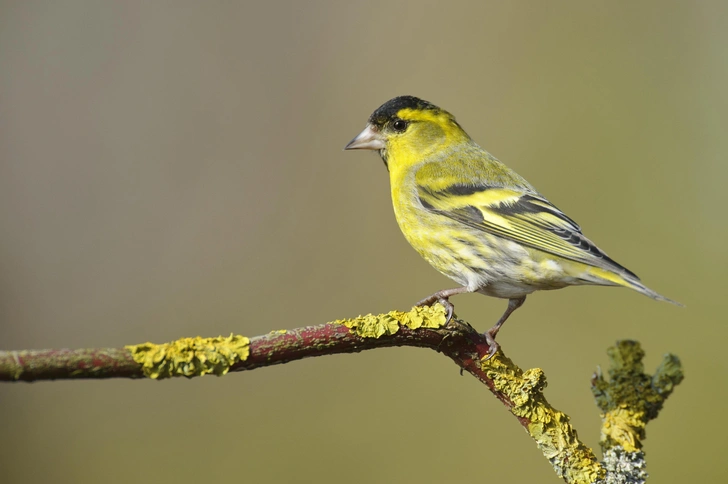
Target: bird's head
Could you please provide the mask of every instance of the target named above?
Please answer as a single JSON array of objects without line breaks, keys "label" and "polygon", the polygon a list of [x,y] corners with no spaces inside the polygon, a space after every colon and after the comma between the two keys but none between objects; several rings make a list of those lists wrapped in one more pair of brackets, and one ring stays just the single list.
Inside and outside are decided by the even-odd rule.
[{"label": "bird's head", "polygon": [[448,146],[463,142],[469,142],[470,138],[459,125],[450,113],[424,100],[411,96],[401,96],[389,100],[372,113],[364,130],[345,146],[344,150],[378,150],[388,168],[405,168],[417,164],[437,150],[441,151]]}]

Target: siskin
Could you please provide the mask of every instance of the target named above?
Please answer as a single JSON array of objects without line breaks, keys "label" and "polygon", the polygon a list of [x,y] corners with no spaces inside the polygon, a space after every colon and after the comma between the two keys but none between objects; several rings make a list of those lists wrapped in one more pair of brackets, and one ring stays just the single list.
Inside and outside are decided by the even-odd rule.
[{"label": "siskin", "polygon": [[448,112],[428,102],[412,96],[400,96],[387,102],[373,112],[365,129],[346,146],[345,150],[377,150],[389,172],[393,205],[397,222],[405,237],[418,253],[440,272],[458,283],[459,287],[439,291],[421,301],[417,305],[441,304],[447,309],[449,322],[453,312],[449,297],[458,294],[476,292],[508,300],[508,307],[495,325],[484,334],[489,345],[490,358],[497,351],[496,334],[511,314],[524,303],[527,295],[537,290],[550,290],[575,285],[625,286],[657,300],[679,304],[646,287],[635,274],[613,260],[582,234],[580,226],[537,192],[528,182],[475,143]]}]

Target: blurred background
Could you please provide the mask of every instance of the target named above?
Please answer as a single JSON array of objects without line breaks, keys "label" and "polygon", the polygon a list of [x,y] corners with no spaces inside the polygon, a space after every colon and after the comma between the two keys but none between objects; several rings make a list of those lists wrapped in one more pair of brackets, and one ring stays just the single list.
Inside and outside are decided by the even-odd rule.
[{"label": "blurred background", "polygon": [[[585,287],[536,294],[511,318],[498,338],[508,355],[523,368],[543,367],[548,377],[547,399],[568,414],[585,443],[598,449],[599,417],[588,386],[590,377],[616,339],[633,338],[643,343],[649,372],[667,351],[681,356],[687,377],[647,431],[648,469],[654,483],[715,482],[728,476],[722,461],[728,445],[714,423],[727,401],[725,345],[728,328],[719,312],[726,287],[725,194],[728,113],[728,3],[720,1],[500,2],[372,2],[157,2],[0,1],[0,349],[101,347],[234,333],[250,335],[411,306],[417,300],[451,284],[410,249],[393,220],[386,169],[376,154],[341,151],[378,105],[399,94],[418,95],[453,112],[475,140],[521,174],[582,226],[586,234],[654,289],[687,305],[686,309],[656,302],[628,290]],[[514,417],[480,384],[435,352],[404,348],[314,359],[217,378],[164,381],[90,381],[0,385],[0,480],[4,483],[218,482],[231,479],[260,482],[561,482]],[[468,294],[454,299],[459,315],[484,331],[503,313],[505,301]]]}]

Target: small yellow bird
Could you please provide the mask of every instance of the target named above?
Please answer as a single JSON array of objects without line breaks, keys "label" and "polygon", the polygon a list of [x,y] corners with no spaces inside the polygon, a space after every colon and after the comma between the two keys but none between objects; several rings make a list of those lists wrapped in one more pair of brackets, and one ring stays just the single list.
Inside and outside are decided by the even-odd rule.
[{"label": "small yellow bird", "polygon": [[489,345],[490,358],[497,351],[496,334],[511,314],[524,303],[527,295],[537,290],[557,289],[572,285],[595,285],[628,287],[654,299],[679,304],[646,287],[635,274],[613,260],[582,234],[580,226],[537,192],[528,182],[475,143],[448,112],[428,102],[412,96],[401,96],[390,100],[373,112],[365,129],[346,146],[345,150],[378,150],[389,172],[394,211],[399,226],[409,243],[437,270],[460,284],[457,288],[441,290],[416,304],[429,306],[439,301],[448,310],[448,322],[454,309],[448,298],[457,294],[476,292],[509,300],[507,309],[493,327],[484,334]]}]

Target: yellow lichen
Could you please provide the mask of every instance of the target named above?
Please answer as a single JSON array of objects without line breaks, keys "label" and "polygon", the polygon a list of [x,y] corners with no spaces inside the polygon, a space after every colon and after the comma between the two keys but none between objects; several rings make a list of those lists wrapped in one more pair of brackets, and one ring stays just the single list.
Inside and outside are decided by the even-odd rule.
[{"label": "yellow lichen", "polygon": [[411,329],[426,328],[438,328],[444,326],[446,322],[446,309],[441,305],[437,304],[430,307],[414,307],[409,312],[391,311],[385,314],[374,315],[370,314],[351,319],[334,320],[331,324],[340,324],[349,328],[360,337],[376,338],[396,334],[400,326],[405,326]]},{"label": "yellow lichen", "polygon": [[154,379],[159,379],[177,376],[193,377],[212,373],[219,376],[226,374],[234,363],[248,359],[249,353],[249,338],[232,334],[228,337],[202,338],[183,338],[169,343],[161,344],[146,343],[126,347],[131,353],[134,360],[142,365],[144,374],[148,377]]},{"label": "yellow lichen", "polygon": [[602,441],[610,440],[617,443],[627,452],[637,452],[641,446],[640,441],[640,436],[645,434],[646,421],[644,412],[635,409],[631,409],[626,407],[617,408],[602,415]]},{"label": "yellow lichen", "polygon": [[592,391],[601,410],[602,424],[600,443],[604,451],[618,445],[628,452],[635,452],[641,449],[647,422],[657,416],[665,400],[683,379],[682,369],[679,359],[673,355],[666,355],[654,376],[645,374],[643,362],[644,352],[637,341],[623,340],[607,350],[611,361],[609,371],[610,379],[606,381],[599,372],[592,381]]},{"label": "yellow lichen", "polygon": [[567,415],[553,408],[545,399],[542,393],[547,384],[545,375],[541,369],[531,369],[524,372],[499,351],[492,359],[481,359],[481,368],[493,382],[496,390],[506,396],[512,403],[510,410],[514,415],[528,420],[527,431],[536,442],[539,448],[552,464],[557,474],[568,482],[584,484],[596,482],[604,477],[604,470],[597,461],[592,451],[578,440],[577,434],[571,425]]}]

